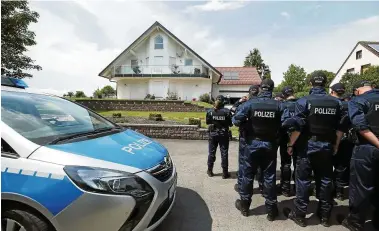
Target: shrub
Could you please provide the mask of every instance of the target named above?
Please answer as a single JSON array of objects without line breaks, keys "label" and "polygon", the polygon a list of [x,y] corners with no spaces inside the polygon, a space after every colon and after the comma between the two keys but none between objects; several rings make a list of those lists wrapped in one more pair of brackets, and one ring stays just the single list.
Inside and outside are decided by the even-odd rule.
[{"label": "shrub", "polygon": [[144,99],[147,100],[151,98],[151,95],[149,94],[147,94]]},{"label": "shrub", "polygon": [[113,113],[112,116],[114,118],[121,118],[122,116],[122,114],[120,113]]},{"label": "shrub", "polygon": [[196,118],[189,118],[189,125],[198,125],[196,126],[201,127],[201,120]]},{"label": "shrub", "polygon": [[160,121],[164,121],[162,115],[160,114],[150,113],[149,116],[149,120]]},{"label": "shrub", "polygon": [[207,103],[211,103],[211,99],[209,94],[207,93],[203,94],[199,97],[199,99],[202,103],[203,102]]}]

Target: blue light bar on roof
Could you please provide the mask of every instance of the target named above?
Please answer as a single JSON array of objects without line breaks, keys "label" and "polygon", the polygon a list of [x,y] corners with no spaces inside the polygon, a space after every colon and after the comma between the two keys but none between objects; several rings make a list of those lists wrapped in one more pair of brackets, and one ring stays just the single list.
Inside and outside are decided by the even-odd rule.
[{"label": "blue light bar on roof", "polygon": [[28,86],[23,80],[15,78],[3,76],[1,78],[1,84],[5,86],[21,88],[28,88]]}]

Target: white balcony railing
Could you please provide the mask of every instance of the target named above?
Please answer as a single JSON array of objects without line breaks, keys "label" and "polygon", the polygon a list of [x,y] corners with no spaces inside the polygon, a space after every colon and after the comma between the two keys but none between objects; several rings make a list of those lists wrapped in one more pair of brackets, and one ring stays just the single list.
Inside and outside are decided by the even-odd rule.
[{"label": "white balcony railing", "polygon": [[118,77],[146,77],[175,76],[204,77],[209,77],[209,69],[202,65],[185,66],[171,65],[141,65],[137,66],[123,65],[118,66],[113,66],[113,76]]}]

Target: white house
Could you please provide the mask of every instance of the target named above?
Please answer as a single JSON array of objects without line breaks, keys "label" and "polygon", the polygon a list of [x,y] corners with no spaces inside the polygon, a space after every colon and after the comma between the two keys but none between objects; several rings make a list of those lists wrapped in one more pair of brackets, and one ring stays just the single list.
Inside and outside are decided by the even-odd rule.
[{"label": "white house", "polygon": [[341,66],[337,72],[336,76],[333,80],[331,84],[332,85],[339,82],[345,73],[363,73],[368,67],[373,66],[379,65],[379,42],[359,41],[355,46]]},{"label": "white house", "polygon": [[201,94],[208,93],[212,93],[212,87],[220,81],[222,74],[163,26],[157,21],[151,26],[127,48],[106,67],[99,75],[112,81],[117,83],[117,99],[144,99],[147,94],[154,95],[157,99],[161,98],[163,99],[172,93],[177,94],[177,97],[183,100],[191,100],[194,98],[198,99]]}]

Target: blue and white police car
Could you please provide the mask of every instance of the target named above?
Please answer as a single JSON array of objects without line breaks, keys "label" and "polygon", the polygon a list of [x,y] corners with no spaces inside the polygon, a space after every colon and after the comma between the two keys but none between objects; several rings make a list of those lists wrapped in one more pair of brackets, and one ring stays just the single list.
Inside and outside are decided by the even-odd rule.
[{"label": "blue and white police car", "polygon": [[120,231],[153,230],[163,221],[171,209],[176,195],[176,170],[166,148],[146,136],[116,125],[90,110],[63,98],[30,90],[23,81],[2,76],[1,103],[1,220],[2,230],[22,231]]}]

